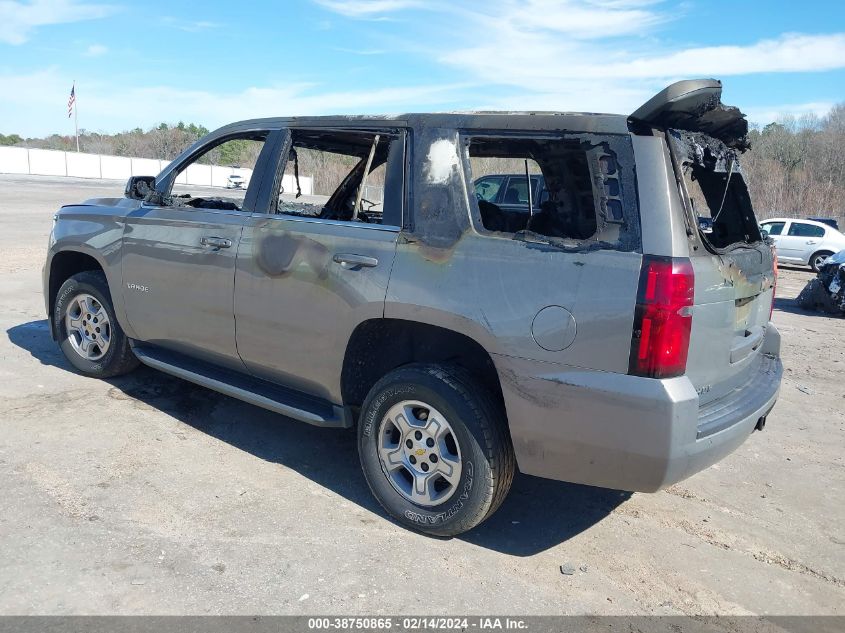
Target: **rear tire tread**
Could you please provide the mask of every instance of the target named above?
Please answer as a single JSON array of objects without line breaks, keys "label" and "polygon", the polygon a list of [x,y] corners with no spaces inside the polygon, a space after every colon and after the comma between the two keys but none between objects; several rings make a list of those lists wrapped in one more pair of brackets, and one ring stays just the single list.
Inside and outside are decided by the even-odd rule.
[{"label": "rear tire tread", "polygon": [[[502,405],[488,389],[478,383],[466,369],[455,365],[436,365],[415,363],[398,368],[385,376],[374,385],[362,408],[362,412],[366,412],[373,397],[393,384],[405,382],[413,383],[419,380],[418,372],[422,372],[449,388],[472,412],[474,420],[481,432],[479,445],[489,466],[489,473],[482,485],[485,492],[485,500],[475,513],[465,515],[457,522],[446,525],[429,525],[424,528],[414,525],[409,527],[437,536],[450,537],[468,531],[488,518],[499,508],[509,492],[516,468],[514,455]],[[390,514],[398,519],[397,513],[383,502],[368,479],[368,485],[381,506]]]}]

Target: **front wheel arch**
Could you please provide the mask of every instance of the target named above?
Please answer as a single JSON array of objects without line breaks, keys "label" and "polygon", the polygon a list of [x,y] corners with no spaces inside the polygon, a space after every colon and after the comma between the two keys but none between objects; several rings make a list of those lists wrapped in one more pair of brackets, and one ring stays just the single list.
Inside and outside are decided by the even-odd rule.
[{"label": "front wheel arch", "polygon": [[49,274],[47,280],[47,305],[50,331],[53,339],[57,341],[58,333],[53,317],[53,312],[59,289],[68,279],[79,273],[89,271],[98,271],[104,273],[104,267],[93,255],[76,250],[63,250],[55,253],[51,258],[49,264]]}]

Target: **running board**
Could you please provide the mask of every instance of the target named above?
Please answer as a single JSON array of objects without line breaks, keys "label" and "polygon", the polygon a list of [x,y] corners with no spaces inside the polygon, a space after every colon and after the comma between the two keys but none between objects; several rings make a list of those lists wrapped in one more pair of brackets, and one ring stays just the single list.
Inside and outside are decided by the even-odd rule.
[{"label": "running board", "polygon": [[312,425],[331,428],[351,428],[352,418],[344,408],[281,386],[233,371],[214,366],[159,347],[133,342],[132,349],[139,362],[158,370],[257,406]]}]

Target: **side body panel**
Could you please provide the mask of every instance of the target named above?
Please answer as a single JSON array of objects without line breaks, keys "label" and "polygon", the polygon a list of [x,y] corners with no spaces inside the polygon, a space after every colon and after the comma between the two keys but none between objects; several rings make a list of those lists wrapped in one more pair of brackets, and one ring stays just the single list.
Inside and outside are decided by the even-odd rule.
[{"label": "side body panel", "polygon": [[[346,346],[355,327],[364,320],[383,317],[385,295],[395,252],[398,229],[324,220],[265,215],[252,217],[245,231],[238,257],[235,285],[235,310],[238,352],[252,375],[340,404],[340,378]],[[334,258],[345,254],[358,255],[376,260],[374,266],[345,266]]]},{"label": "side body panel", "polygon": [[[250,214],[228,211],[144,206],[127,216],[123,244],[122,269],[125,282],[122,288],[128,318],[137,339],[229,368],[243,369],[235,344],[235,325],[233,307],[235,260],[244,223]],[[228,241],[229,247],[218,248],[202,242],[209,237]]]}]

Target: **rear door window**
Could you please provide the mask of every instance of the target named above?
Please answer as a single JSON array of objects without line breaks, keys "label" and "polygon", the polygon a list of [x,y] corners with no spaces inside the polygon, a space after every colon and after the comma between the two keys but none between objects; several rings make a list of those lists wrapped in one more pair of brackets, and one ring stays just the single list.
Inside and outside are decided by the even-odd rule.
[{"label": "rear door window", "polygon": [[[477,195],[472,211],[476,226],[483,232],[512,235],[530,241],[569,247],[590,243],[606,249],[636,250],[640,245],[631,142],[628,135],[569,134],[565,135],[516,134],[512,132],[506,136],[468,134],[463,137],[465,152],[465,167],[471,182],[478,183],[494,177],[507,177],[506,189],[493,202]],[[539,196],[541,178],[544,185]]]},{"label": "rear door window", "polygon": [[399,130],[309,129],[291,129],[290,145],[277,174],[276,201],[270,205],[278,214],[362,224],[401,225],[404,200],[404,132]]},{"label": "rear door window", "polygon": [[807,237],[824,237],[825,231],[822,227],[802,222],[792,222],[789,229],[788,234],[790,236]]},{"label": "rear door window", "polygon": [[[502,203],[506,204],[517,204],[526,206],[526,211],[529,203],[528,188],[528,184],[525,176],[510,176]],[[536,193],[538,178],[532,175],[531,182],[532,194],[534,198],[533,203],[540,203],[536,198]],[[539,172],[539,168],[534,161],[529,161],[529,170],[535,169]]]}]

